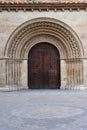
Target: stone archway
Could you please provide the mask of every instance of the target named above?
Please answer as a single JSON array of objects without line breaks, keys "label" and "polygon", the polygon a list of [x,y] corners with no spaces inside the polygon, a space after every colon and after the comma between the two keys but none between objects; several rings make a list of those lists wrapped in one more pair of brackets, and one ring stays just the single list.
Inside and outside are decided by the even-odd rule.
[{"label": "stone archway", "polygon": [[[18,85],[19,87],[19,84],[25,88],[27,87],[27,62],[28,54],[31,48],[36,44],[40,42],[47,42],[52,44],[59,50],[60,56],[61,59],[65,59],[66,60],[61,60],[61,85],[62,87],[68,84],[70,84],[74,85],[73,81],[77,76],[77,75],[73,73],[74,74],[69,73],[71,72],[71,67],[72,65],[75,72],[75,70],[74,65],[79,64],[80,65],[77,74],[80,73],[82,74],[80,75],[78,83],[81,84],[82,84],[82,75],[83,71],[82,69],[83,64],[81,60],[74,61],[74,58],[82,58],[83,56],[83,48],[80,40],[77,35],[69,26],[62,22],[58,20],[50,18],[37,18],[26,22],[18,27],[13,33],[10,37],[7,43],[4,54],[5,54],[6,57],[16,59],[20,59],[13,62],[15,63],[7,63],[7,69],[11,69],[10,74],[11,77],[13,77],[13,71],[17,76],[10,81],[9,79],[10,77],[7,78],[7,83],[9,86],[10,82],[14,85]],[[72,58],[72,60],[68,60],[71,58]],[[24,70],[24,72],[20,71],[23,70]],[[25,59],[26,57],[26,60],[22,60]],[[67,69],[68,67],[68,71]],[[69,80],[68,78],[69,76]],[[15,65],[12,65],[13,64]],[[72,78],[73,76],[73,79]]]}]

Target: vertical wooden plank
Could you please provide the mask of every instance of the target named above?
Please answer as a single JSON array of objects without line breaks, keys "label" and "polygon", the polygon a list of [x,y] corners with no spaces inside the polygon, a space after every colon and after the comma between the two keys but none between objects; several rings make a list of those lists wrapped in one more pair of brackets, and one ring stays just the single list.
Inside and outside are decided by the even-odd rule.
[{"label": "vertical wooden plank", "polygon": [[51,89],[60,88],[60,56],[58,50],[52,45],[48,43],[39,43],[35,45],[30,51],[28,58],[29,58],[28,67],[29,69],[28,74],[29,80],[28,78],[29,82],[29,88]]}]

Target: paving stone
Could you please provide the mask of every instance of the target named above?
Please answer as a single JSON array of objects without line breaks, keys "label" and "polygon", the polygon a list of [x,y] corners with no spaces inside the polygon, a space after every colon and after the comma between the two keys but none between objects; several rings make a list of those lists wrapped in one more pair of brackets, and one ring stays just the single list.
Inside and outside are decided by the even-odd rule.
[{"label": "paving stone", "polygon": [[83,91],[77,90],[78,91],[62,90],[29,90],[25,91],[21,91],[5,92],[0,92],[0,130],[49,130],[87,130],[87,91]]}]

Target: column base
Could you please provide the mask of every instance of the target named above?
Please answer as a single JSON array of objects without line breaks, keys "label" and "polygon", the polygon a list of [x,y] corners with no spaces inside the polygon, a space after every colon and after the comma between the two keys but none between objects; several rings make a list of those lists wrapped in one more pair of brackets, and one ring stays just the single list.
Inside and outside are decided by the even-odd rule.
[{"label": "column base", "polygon": [[9,91],[9,90],[8,86],[3,86],[5,87],[0,87],[0,91]]},{"label": "column base", "polygon": [[27,90],[29,88],[27,86],[23,86],[13,85],[9,86],[11,85],[7,85],[3,87],[0,87],[0,91],[10,91],[23,90]]}]

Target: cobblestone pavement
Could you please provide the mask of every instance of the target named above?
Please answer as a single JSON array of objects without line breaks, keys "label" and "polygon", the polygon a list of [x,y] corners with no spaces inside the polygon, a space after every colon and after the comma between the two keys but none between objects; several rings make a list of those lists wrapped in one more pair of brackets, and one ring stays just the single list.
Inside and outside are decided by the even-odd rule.
[{"label": "cobblestone pavement", "polygon": [[76,90],[52,90],[26,90],[28,91],[24,91],[4,92],[0,92],[0,130],[87,130],[87,89],[86,91]]}]

